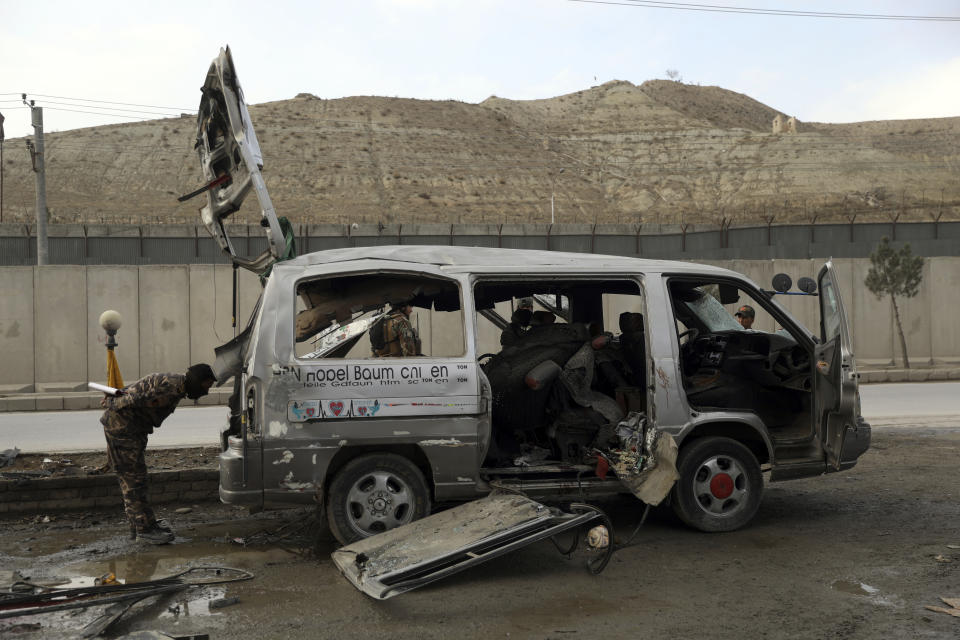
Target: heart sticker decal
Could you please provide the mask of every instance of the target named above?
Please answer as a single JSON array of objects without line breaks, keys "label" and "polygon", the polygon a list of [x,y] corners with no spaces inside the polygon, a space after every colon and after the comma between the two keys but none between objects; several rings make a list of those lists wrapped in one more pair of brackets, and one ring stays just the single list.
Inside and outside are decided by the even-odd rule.
[{"label": "heart sticker decal", "polygon": [[342,412],[344,407],[343,403],[339,401],[329,403],[330,409],[335,416],[339,416]]}]

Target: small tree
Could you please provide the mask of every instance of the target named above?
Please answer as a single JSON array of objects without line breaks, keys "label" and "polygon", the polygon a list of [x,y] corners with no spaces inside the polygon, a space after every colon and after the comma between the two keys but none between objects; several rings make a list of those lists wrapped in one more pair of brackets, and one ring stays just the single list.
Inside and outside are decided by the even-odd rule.
[{"label": "small tree", "polygon": [[879,300],[889,294],[892,305],[900,341],[905,368],[909,369],[909,364],[905,339],[896,299],[897,295],[908,299],[917,295],[922,278],[923,257],[913,255],[909,243],[905,243],[901,249],[897,250],[892,247],[889,238],[883,237],[880,243],[870,255],[871,266],[865,280],[865,285]]}]

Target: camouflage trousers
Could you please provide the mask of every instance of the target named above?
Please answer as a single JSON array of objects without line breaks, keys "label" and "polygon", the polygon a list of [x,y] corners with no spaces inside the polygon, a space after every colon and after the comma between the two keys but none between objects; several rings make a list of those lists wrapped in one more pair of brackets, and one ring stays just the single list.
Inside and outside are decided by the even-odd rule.
[{"label": "camouflage trousers", "polygon": [[147,500],[147,472],[144,455],[147,442],[147,435],[122,436],[112,435],[105,430],[105,434],[109,461],[118,478],[125,511],[132,531],[141,532],[153,529],[156,525],[156,518]]}]

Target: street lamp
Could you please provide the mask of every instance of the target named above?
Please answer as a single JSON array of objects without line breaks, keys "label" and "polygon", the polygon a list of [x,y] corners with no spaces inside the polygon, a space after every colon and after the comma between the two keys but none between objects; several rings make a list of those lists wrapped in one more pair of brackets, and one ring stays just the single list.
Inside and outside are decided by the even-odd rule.
[{"label": "street lamp", "polygon": [[562,174],[565,170],[565,168],[560,168],[558,172],[555,174],[551,172],[551,224],[554,224],[555,220],[555,210],[554,206],[555,194],[554,196],[555,188],[555,176]]},{"label": "street lamp", "polygon": [[114,350],[118,343],[116,341],[116,334],[122,324],[122,317],[117,311],[111,310],[107,310],[102,313],[99,319],[100,324],[107,334],[108,338],[106,343],[107,355],[107,363],[108,385],[115,388],[122,388],[124,385]]}]

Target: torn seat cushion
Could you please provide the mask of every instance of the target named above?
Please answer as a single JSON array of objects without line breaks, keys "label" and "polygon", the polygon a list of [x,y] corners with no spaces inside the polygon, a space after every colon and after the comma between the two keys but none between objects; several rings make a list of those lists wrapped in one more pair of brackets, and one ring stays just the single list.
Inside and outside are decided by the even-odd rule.
[{"label": "torn seat cushion", "polygon": [[529,388],[524,379],[536,366],[550,359],[562,367],[569,359],[589,338],[587,328],[581,324],[557,324],[542,327],[524,336],[515,344],[505,349],[491,358],[484,367],[493,391],[493,420],[496,428],[529,431],[543,426],[546,418],[545,411],[552,385],[536,391]]}]

